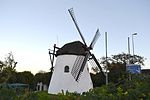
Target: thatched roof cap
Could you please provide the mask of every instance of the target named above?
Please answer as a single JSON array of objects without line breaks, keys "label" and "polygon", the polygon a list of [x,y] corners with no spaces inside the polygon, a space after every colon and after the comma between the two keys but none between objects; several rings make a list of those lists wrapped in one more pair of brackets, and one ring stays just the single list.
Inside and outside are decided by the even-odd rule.
[{"label": "thatched roof cap", "polygon": [[84,44],[79,41],[75,41],[75,42],[68,43],[66,44],[57,51],[56,52],[56,56],[68,54],[73,55],[85,55],[86,48]]}]

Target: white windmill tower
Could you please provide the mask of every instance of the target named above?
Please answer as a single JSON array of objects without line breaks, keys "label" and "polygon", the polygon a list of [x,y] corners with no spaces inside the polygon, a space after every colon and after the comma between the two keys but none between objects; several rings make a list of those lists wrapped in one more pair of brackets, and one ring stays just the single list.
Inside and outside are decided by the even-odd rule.
[{"label": "white windmill tower", "polygon": [[89,59],[94,61],[95,65],[97,65],[100,69],[102,73],[103,73],[99,63],[98,62],[94,55],[89,51],[92,50],[96,41],[100,35],[99,30],[97,30],[95,35],[89,47],[87,46],[84,38],[77,24],[77,22],[73,13],[73,9],[72,8],[68,10],[70,14],[81,37],[83,41],[83,43],[79,42],[81,41],[76,41],[66,44],[61,48],[59,48],[56,52],[55,56],[57,57],[56,64],[55,64],[51,80],[49,86],[48,93],[54,94],[61,93],[63,89],[64,92],[68,91],[71,92],[75,92],[80,93],[88,91],[88,90],[93,88],[93,84],[88,70],[88,66],[87,62]]}]

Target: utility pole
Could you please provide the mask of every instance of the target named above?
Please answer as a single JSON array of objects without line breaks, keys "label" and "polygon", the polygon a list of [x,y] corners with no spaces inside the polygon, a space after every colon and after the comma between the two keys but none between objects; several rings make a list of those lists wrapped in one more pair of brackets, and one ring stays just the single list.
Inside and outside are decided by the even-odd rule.
[{"label": "utility pole", "polygon": [[128,37],[128,56],[129,54],[128,59],[128,64],[130,64],[130,37]]},{"label": "utility pole", "polygon": [[130,37],[128,37],[128,53],[130,56]]},{"label": "utility pole", "polygon": [[[128,37],[128,56],[129,54],[128,59],[128,67],[130,64],[130,37]],[[129,80],[131,80],[131,75],[129,73]],[[126,67],[127,69],[127,66]]]}]

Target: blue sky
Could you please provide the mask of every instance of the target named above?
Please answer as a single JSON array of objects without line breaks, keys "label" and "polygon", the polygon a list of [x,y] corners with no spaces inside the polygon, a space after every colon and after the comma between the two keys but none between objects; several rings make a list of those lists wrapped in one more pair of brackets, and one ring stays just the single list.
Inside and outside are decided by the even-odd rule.
[{"label": "blue sky", "polygon": [[97,42],[95,46],[93,51],[98,58],[99,58],[105,55],[104,38],[104,33],[108,31],[108,56],[124,52],[127,53],[127,37],[131,37],[134,32],[138,32],[138,35],[134,37],[135,47],[135,54],[143,56],[148,59],[145,62],[146,66],[142,68],[150,68],[150,53],[149,55],[150,47],[148,44],[150,43],[150,5],[150,0],[0,0],[0,60],[4,60],[8,52],[12,51],[14,55],[15,59],[18,63],[17,68],[16,66],[17,71],[22,71],[27,70],[35,73],[40,70],[49,71],[50,65],[48,51],[49,48],[52,48],[54,43],[57,43],[58,46],[62,46],[66,43],[77,40],[81,40],[81,39],[68,12],[68,9],[73,7],[74,9],[75,15],[79,25],[87,43],[89,45],[98,27],[100,30],[101,36]]}]

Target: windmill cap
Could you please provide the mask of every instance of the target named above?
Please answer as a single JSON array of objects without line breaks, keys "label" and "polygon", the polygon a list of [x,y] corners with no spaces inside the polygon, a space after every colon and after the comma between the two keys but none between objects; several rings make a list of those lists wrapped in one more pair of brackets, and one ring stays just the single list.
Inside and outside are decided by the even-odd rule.
[{"label": "windmill cap", "polygon": [[79,41],[73,41],[75,42],[68,43],[66,44],[58,50],[56,52],[56,56],[68,54],[71,55],[85,55],[86,48],[84,44]]}]

